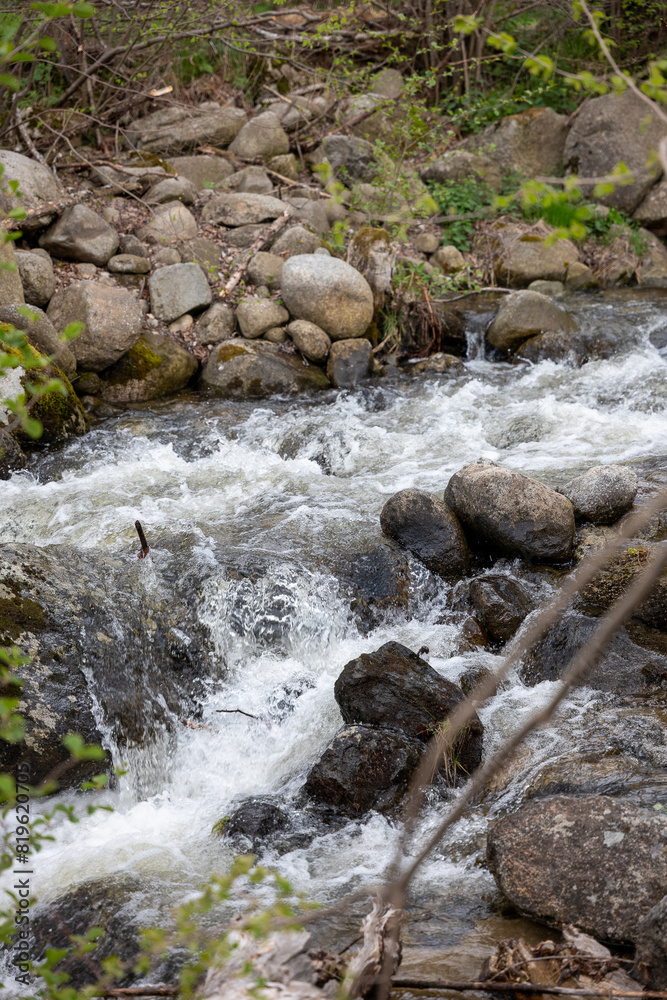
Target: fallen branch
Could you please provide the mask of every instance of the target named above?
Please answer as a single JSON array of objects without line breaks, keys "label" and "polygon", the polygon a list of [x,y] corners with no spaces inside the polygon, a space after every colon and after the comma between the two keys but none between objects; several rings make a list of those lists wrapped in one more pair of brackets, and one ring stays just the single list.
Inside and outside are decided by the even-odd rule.
[{"label": "fallen branch", "polygon": [[221,298],[226,298],[234,289],[241,279],[246,270],[251,257],[260,250],[269,240],[274,235],[281,230],[292,216],[292,209],[287,209],[284,213],[275,220],[255,241],[244,253],[241,261],[228,281],[222,291]]},{"label": "fallen branch", "polygon": [[496,992],[520,994],[549,994],[576,997],[607,997],[644,998],[644,1000],[667,1000],[667,991],[621,990],[609,988],[599,990],[553,986],[529,983],[504,983],[481,981],[462,981],[428,980],[405,978],[393,978],[391,982],[392,988],[406,988],[422,990],[431,990],[461,992],[473,991],[478,992]]},{"label": "fallen branch", "polygon": [[262,721],[258,716],[248,713],[243,710],[236,708],[238,709],[219,709],[215,711],[219,713],[232,714],[238,713],[253,719]]},{"label": "fallen branch", "polygon": [[154,986],[149,986],[114,988],[97,994],[102,998],[125,997],[163,996],[170,997],[175,997],[179,995],[181,987],[175,986],[156,985]]}]

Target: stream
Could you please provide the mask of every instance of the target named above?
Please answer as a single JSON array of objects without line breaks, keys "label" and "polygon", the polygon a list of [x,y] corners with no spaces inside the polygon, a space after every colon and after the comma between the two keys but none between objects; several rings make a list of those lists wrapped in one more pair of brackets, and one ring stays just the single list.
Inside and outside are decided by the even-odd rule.
[{"label": "stream", "polygon": [[[384,502],[399,489],[415,487],[441,494],[454,471],[482,457],[557,486],[597,464],[632,463],[642,479],[642,464],[667,454],[667,294],[629,291],[567,297],[562,303],[585,328],[622,337],[625,349],[577,369],[551,362],[519,366],[485,360],[479,341],[485,315],[470,314],[470,358],[459,378],[421,375],[376,379],[353,391],[239,404],[194,393],[118,411],[60,450],[36,452],[27,469],[0,486],[1,542],[60,545],[123,555],[133,588],[166,596],[175,574],[201,580],[195,611],[213,639],[217,672],[208,682],[200,728],[181,727],[140,753],[112,751],[128,771],[113,789],[95,795],[97,803],[114,807],[72,823],[55,819],[56,839],[35,857],[34,895],[48,900],[85,879],[131,875],[142,887],[136,910],[158,920],[215,872],[226,872],[235,853],[234,844],[211,835],[211,827],[248,796],[272,794],[287,804],[295,798],[311,765],[341,724],[332,686],[347,661],[390,640],[430,651],[425,659],[454,683],[471,667],[499,665],[498,655],[482,650],[462,652],[458,626],[441,621],[451,586],[411,559],[409,609],[388,611],[363,630],[339,587],[336,564],[381,542],[379,515]],[[592,737],[631,715],[666,733],[667,713],[657,704],[623,704],[584,686],[568,697],[553,727],[535,733],[517,759],[451,831],[414,879],[404,937],[403,974],[472,979],[497,940],[513,935],[537,943],[550,932],[506,911],[484,862],[486,829],[497,817],[518,807],[549,768],[575,769],[590,750]],[[279,852],[268,845],[261,862],[278,869],[310,902],[331,903],[353,888],[382,878],[393,855],[400,828],[388,817],[372,814]],[[526,688],[516,675],[481,710],[487,755],[549,696],[553,682]],[[620,752],[614,765],[625,794],[646,806],[667,799],[667,750],[657,738],[654,755]],[[349,943],[368,905],[359,902],[344,914],[314,925],[316,942],[335,948]],[[538,603],[549,597],[559,578],[503,559],[493,570],[520,576]],[[448,809],[447,797],[433,793],[411,854]],[[134,521],[140,518],[152,548],[152,559],[138,562]],[[81,795],[62,793],[60,801],[81,804]],[[218,712],[236,707],[258,718]]]}]

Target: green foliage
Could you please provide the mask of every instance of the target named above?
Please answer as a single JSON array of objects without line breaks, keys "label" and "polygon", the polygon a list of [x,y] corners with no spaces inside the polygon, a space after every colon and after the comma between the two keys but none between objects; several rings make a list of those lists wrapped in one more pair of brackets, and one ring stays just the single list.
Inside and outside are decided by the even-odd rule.
[{"label": "green foliage", "polygon": [[[492,206],[494,199],[494,191],[478,176],[471,176],[459,181],[431,182],[429,188],[440,212],[444,215],[465,215],[479,212]],[[475,219],[463,219],[446,224],[444,242],[455,246],[463,252],[469,251],[475,226]]]}]

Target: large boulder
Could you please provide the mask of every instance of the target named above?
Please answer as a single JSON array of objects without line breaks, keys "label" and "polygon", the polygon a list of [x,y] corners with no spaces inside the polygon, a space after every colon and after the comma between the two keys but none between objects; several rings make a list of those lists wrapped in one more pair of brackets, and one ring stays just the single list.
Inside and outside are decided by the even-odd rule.
[{"label": "large boulder", "polygon": [[360,816],[372,809],[382,812],[390,812],[398,807],[408,788],[410,780],[420,763],[423,751],[423,743],[399,733],[363,725],[352,725],[339,731],[311,769],[304,787],[305,793],[324,807],[337,813],[352,817]]},{"label": "large boulder", "polygon": [[203,211],[202,216],[205,222],[232,227],[238,227],[254,225],[276,219],[289,207],[280,200],[269,195],[233,193],[216,195],[208,201]]},{"label": "large boulder", "polygon": [[468,538],[477,547],[499,551],[511,556],[520,556],[534,561],[561,562],[571,559],[575,528],[573,508],[567,499],[538,481],[516,471],[482,463],[466,466],[451,477],[444,494],[445,502],[461,522]]},{"label": "large boulder", "polygon": [[128,138],[141,149],[150,152],[174,152],[191,149],[206,144],[225,147],[229,145],[240,131],[247,120],[246,112],[230,105],[215,109],[200,109],[191,107],[165,108],[134,121],[127,129]]},{"label": "large boulder", "polygon": [[85,326],[80,335],[69,343],[80,370],[98,371],[111,365],[138,340],[143,320],[143,311],[137,297],[130,291],[89,281],[80,281],[71,284],[53,295],[46,313],[59,335],[71,322],[81,322]]},{"label": "large boulder", "polygon": [[5,306],[0,308],[0,323],[12,324],[16,329],[23,331],[30,344],[42,354],[52,356],[54,361],[66,375],[71,376],[76,368],[76,360],[73,353],[66,343],[61,342],[51,321],[43,311],[34,306],[29,307],[30,317],[24,316],[19,310],[19,306]]},{"label": "large boulder", "polygon": [[46,252],[38,252],[16,251],[16,260],[23,288],[25,302],[32,306],[40,308],[48,304],[55,291],[56,284],[52,261]]},{"label": "large boulder", "polygon": [[636,473],[625,465],[594,466],[558,490],[573,504],[576,519],[599,524],[612,524],[631,509],[638,490],[638,479]]},{"label": "large boulder", "polygon": [[498,887],[521,913],[554,926],[572,924],[602,940],[621,943],[637,941],[639,919],[662,899],[667,881],[667,817],[624,801],[603,796],[577,797],[554,796],[533,802],[498,822],[488,834],[487,858]]},{"label": "large boulder", "polygon": [[469,568],[470,554],[464,533],[457,518],[444,501],[424,491],[410,488],[398,492],[385,503],[380,516],[381,529],[384,535],[394,540],[418,557],[431,571],[447,578],[458,578]]},{"label": "large boulder", "polygon": [[351,187],[355,181],[372,182],[377,174],[378,168],[377,153],[372,143],[362,138],[339,135],[332,135],[324,137],[321,148],[321,156],[328,163],[336,178]]},{"label": "large boulder", "polygon": [[8,240],[7,242],[0,242],[0,306],[10,306],[25,303],[23,287],[13,242]]},{"label": "large boulder", "polygon": [[458,148],[484,154],[495,164],[502,174],[517,173],[527,178],[558,173],[563,159],[569,119],[548,108],[533,108],[533,109],[503,118],[463,141]]},{"label": "large boulder", "polygon": [[[661,140],[667,136],[667,126],[644,101],[629,89],[622,94],[611,93],[593,99],[583,106],[574,120],[566,141],[563,156],[565,167],[583,178],[598,178],[611,174],[618,163],[622,162],[632,171],[632,184],[616,185],[613,192],[598,199],[604,204],[618,208],[630,214],[638,207],[660,174],[660,167],[655,155]],[[584,191],[592,192],[593,185],[583,185]]]},{"label": "large boulder", "polygon": [[96,394],[105,401],[113,403],[141,402],[164,396],[177,391],[185,387],[198,369],[198,360],[172,338],[145,331],[136,343],[113,365],[100,373],[101,387]]},{"label": "large boulder", "polygon": [[537,280],[543,280],[564,282],[570,265],[579,261],[579,254],[573,243],[569,240],[559,239],[552,243],[544,236],[526,230],[525,226],[498,221],[494,226],[489,237],[489,242],[493,255],[493,264],[497,278],[501,283],[518,288],[524,288]]},{"label": "large boulder", "polygon": [[369,376],[372,366],[372,350],[370,342],[366,339],[360,338],[337,340],[330,348],[327,365],[327,376],[336,388],[351,388]]},{"label": "large boulder", "polygon": [[306,367],[301,359],[282,350],[280,346],[262,341],[251,342],[234,338],[223,343],[212,351],[202,375],[202,383],[225,397],[239,399],[267,397],[276,394],[292,394],[303,390],[328,388],[330,383],[321,370],[315,366]]},{"label": "large boulder", "polygon": [[[665,643],[655,642],[656,635],[652,630],[641,628],[640,623],[629,622],[627,626],[618,630],[601,655],[586,672],[585,683],[591,688],[608,692],[617,696],[663,694],[667,683],[667,655],[656,650]],[[525,654],[522,669],[522,679],[529,685],[558,680],[562,677],[574,656],[587,644],[599,623],[595,619],[579,613],[568,613],[550,628],[549,633]],[[664,638],[665,633],[657,633]]]},{"label": "large boulder", "polygon": [[44,204],[58,201],[62,196],[62,190],[52,172],[45,166],[19,153],[6,149],[0,151],[0,163],[4,168],[2,179],[2,189],[8,191],[10,182],[18,181],[21,197],[20,202],[16,197],[3,194],[1,202],[4,210],[8,211],[20,205],[26,209],[32,209]]},{"label": "large boulder", "polygon": [[148,223],[139,229],[137,235],[139,239],[151,244],[161,246],[181,241],[189,240],[197,236],[198,230],[197,221],[187,207],[179,202],[172,202],[156,207],[154,216]]},{"label": "large boulder", "polygon": [[202,309],[211,304],[212,296],[209,284],[200,266],[193,262],[170,265],[157,269],[148,280],[152,314],[168,323],[193,310]]},{"label": "large boulder", "polygon": [[503,298],[499,309],[487,333],[487,339],[492,346],[503,351],[512,352],[530,338],[543,332],[557,332],[574,333],[577,329],[577,325],[570,315],[547,296],[535,291],[526,290],[511,293]]},{"label": "large boulder", "polygon": [[306,320],[315,324],[325,331],[333,341],[342,340],[363,336],[373,319],[373,293],[368,283],[359,272],[345,262],[333,257],[314,255],[301,255],[287,259],[281,275],[281,288],[282,298],[287,308],[294,318]]},{"label": "large boulder", "polygon": [[[125,553],[101,555],[98,551],[21,544],[0,546],[0,644],[14,644],[31,655],[31,661],[13,671],[24,682],[18,693],[19,709],[25,720],[25,742],[17,745],[0,741],[0,771],[12,770],[21,760],[29,765],[33,784],[38,784],[54,769],[70,758],[61,737],[75,731],[88,743],[108,745],[108,733],[119,747],[142,747],[176,728],[180,717],[191,714],[202,691],[207,662],[203,643],[208,641],[189,606],[191,598],[187,585],[172,581],[168,600],[144,587],[145,568],[136,558],[136,546],[133,542]],[[84,779],[104,769],[104,761],[84,760],[62,773],[61,787],[74,787]]]},{"label": "large boulder", "polygon": [[[335,684],[334,693],[345,723],[360,723],[398,730],[406,736],[426,742],[439,732],[454,709],[465,697],[460,688],[440,675],[424,660],[408,648],[396,642],[388,642],[371,654],[363,654],[346,664]],[[469,776],[481,763],[483,744],[483,727],[476,714],[455,741],[449,765],[454,774]]]},{"label": "large boulder", "polygon": [[457,149],[427,164],[420,172],[421,179],[439,182],[461,181],[470,178],[477,178],[495,190],[499,190],[502,182],[500,171],[497,164],[488,156],[478,154],[461,149]]},{"label": "large boulder", "polygon": [[245,159],[258,159],[266,160],[278,155],[289,153],[290,147],[289,137],[282,127],[280,120],[272,111],[266,111],[246,123],[230,145],[230,151]]},{"label": "large boulder", "polygon": [[[11,369],[11,379],[4,379],[10,384],[3,386],[4,398],[13,399],[20,393],[25,393],[28,397],[33,396],[30,406],[30,415],[41,423],[42,429],[40,436],[35,440],[20,427],[14,431],[15,438],[25,447],[36,444],[62,443],[72,437],[84,434],[88,429],[88,420],[81,404],[65,374],[54,364],[46,364],[47,359],[35,351],[34,360],[43,364],[44,367],[27,370],[21,366]],[[41,395],[33,395],[28,386],[44,387],[51,379],[58,379],[61,384],[61,391],[51,390]],[[12,421],[13,416],[3,404],[0,408],[0,427]],[[2,327],[0,327],[0,340],[2,333]]]},{"label": "large boulder", "polygon": [[104,267],[110,258],[115,254],[119,244],[119,239],[115,230],[99,215],[84,205],[76,204],[65,210],[59,220],[39,238],[39,246],[58,259],[92,263],[99,267]]}]

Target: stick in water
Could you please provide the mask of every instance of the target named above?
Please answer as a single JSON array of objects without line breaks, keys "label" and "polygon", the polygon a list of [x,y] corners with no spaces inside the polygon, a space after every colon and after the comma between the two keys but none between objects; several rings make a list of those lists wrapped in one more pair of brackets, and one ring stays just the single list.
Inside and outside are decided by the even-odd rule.
[{"label": "stick in water", "polygon": [[140,520],[135,521],[135,526],[141,545],[141,549],[138,554],[138,559],[145,559],[149,554],[150,550]]}]

